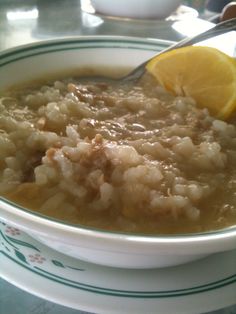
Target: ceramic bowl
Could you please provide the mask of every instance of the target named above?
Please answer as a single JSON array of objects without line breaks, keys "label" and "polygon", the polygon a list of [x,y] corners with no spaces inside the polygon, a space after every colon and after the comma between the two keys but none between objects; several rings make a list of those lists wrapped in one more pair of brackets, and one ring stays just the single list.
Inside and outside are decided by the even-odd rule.
[{"label": "ceramic bowl", "polygon": [[153,18],[162,19],[167,17],[176,10],[181,3],[181,0],[164,0],[166,1],[158,0],[128,0],[130,1],[124,0],[112,0],[114,1],[106,0],[90,0],[92,5],[96,12],[108,15],[115,16],[130,18],[146,18],[144,19]]},{"label": "ceramic bowl", "polygon": [[[66,224],[38,214],[23,208],[4,199],[0,199],[0,219],[24,231],[50,247],[70,256],[95,263],[110,266],[132,268],[147,268],[171,266],[195,260],[210,254],[236,248],[236,226],[223,230],[199,234],[168,236],[147,236],[101,231],[85,227]],[[122,68],[134,67],[166,47],[171,43],[166,41],[123,37],[81,37],[46,41],[28,45],[5,51],[0,54],[0,90],[15,84],[58,72],[67,71],[81,67],[110,67],[116,65]]]}]

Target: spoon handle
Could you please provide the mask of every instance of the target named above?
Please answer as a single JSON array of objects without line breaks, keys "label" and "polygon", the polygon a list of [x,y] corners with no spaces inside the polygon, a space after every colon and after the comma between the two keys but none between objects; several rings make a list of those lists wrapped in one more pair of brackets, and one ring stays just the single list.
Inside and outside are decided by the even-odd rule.
[{"label": "spoon handle", "polygon": [[227,20],[216,25],[210,29],[206,31],[195,36],[186,38],[162,51],[161,53],[164,52],[174,49],[191,45],[210,38],[213,37],[235,30],[236,30],[236,18],[232,18],[234,19]]},{"label": "spoon handle", "polygon": [[232,18],[234,19],[227,20],[216,25],[210,29],[206,31],[195,36],[186,38],[174,44],[163,50],[156,55],[150,59],[141,64],[122,79],[125,81],[134,81],[138,79],[144,74],[146,65],[150,60],[156,57],[156,56],[171,50],[183,47],[192,45],[199,42],[210,38],[216,36],[235,30],[236,30],[236,18]]}]

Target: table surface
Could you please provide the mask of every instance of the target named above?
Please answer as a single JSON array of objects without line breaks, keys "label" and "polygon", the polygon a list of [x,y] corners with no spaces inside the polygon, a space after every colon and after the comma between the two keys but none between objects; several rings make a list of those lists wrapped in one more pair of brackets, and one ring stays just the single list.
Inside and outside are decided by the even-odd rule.
[{"label": "table surface", "polygon": [[[207,21],[197,18],[195,12],[185,7],[182,13],[173,16],[166,20],[131,20],[115,19],[93,14],[89,14],[81,10],[81,5],[79,0],[59,0],[55,1],[41,0],[0,0],[0,51],[16,46],[45,39],[83,35],[118,35],[135,36],[164,39],[168,40],[177,41],[183,38],[187,35],[193,35],[197,32],[201,32],[209,27],[209,23]],[[0,279],[0,314],[75,314],[73,313],[81,314],[86,312],[70,309],[44,300],[30,294],[15,287],[4,280]],[[216,314],[231,314],[236,313],[236,307],[232,307],[214,312]]]}]

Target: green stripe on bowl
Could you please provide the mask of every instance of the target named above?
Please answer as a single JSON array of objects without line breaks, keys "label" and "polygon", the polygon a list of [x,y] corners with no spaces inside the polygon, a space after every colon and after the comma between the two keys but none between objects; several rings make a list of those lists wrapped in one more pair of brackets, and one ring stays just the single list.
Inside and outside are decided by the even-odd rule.
[{"label": "green stripe on bowl", "polygon": [[29,57],[48,53],[53,52],[65,51],[72,50],[84,49],[111,48],[122,48],[144,50],[154,51],[158,52],[168,47],[171,42],[165,41],[150,42],[146,42],[141,40],[136,40],[104,39],[78,39],[80,40],[52,41],[42,43],[38,43],[17,48],[11,49],[8,51],[0,53],[0,66],[2,66],[15,61]]}]

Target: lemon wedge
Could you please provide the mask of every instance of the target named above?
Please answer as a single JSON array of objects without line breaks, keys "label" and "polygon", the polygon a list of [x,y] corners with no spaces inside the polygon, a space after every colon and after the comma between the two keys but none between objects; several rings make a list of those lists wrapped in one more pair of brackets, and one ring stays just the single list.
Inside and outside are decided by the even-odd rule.
[{"label": "lemon wedge", "polygon": [[159,82],[162,86],[175,95],[186,96],[190,96],[195,100],[199,107],[208,108],[209,112],[214,116],[221,119],[227,119],[236,109],[236,60],[230,57],[217,49],[203,46],[189,46],[182,48],[176,49],[159,55],[153,59],[147,64],[146,68]]}]

